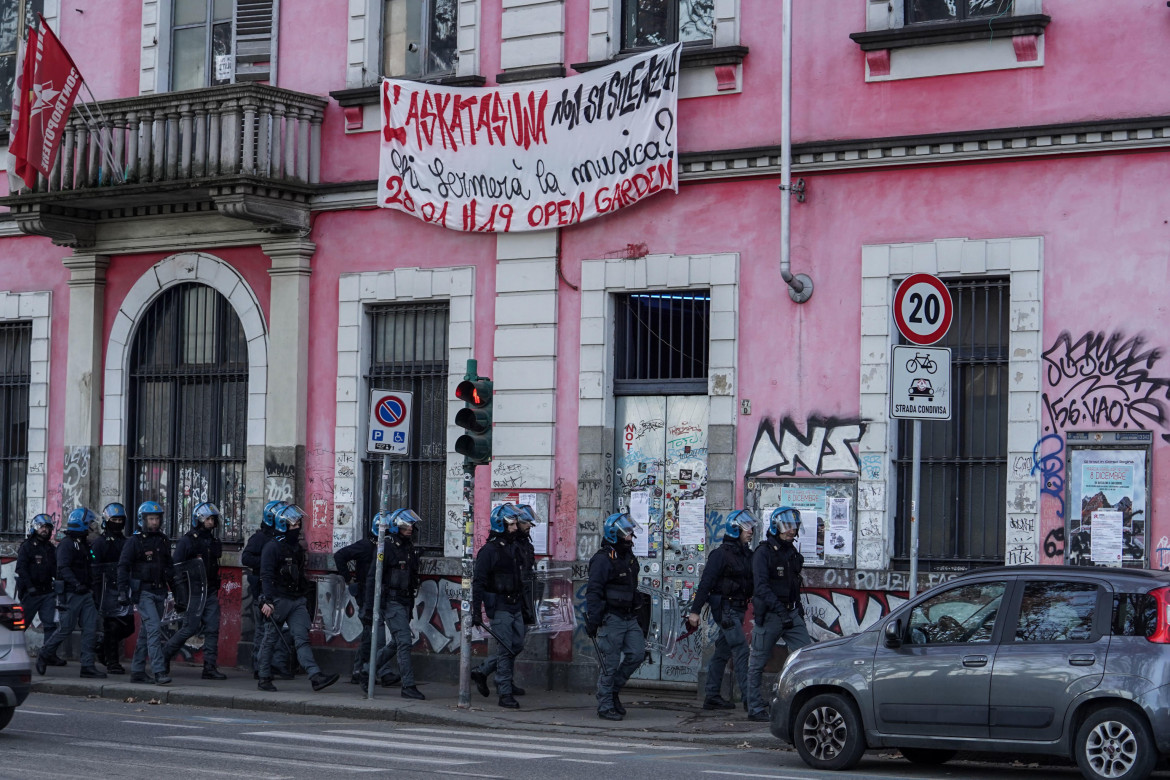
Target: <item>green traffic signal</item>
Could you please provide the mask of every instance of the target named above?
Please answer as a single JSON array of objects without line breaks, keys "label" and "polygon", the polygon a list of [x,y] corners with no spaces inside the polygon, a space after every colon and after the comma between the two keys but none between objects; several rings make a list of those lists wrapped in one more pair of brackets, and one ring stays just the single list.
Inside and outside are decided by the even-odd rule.
[{"label": "green traffic signal", "polygon": [[474,379],[466,379],[456,387],[456,398],[465,402],[465,408],[456,413],[455,424],[468,432],[459,437],[455,444],[455,451],[465,457],[465,465],[471,466],[486,465],[492,460],[492,382],[490,378],[476,376]]}]

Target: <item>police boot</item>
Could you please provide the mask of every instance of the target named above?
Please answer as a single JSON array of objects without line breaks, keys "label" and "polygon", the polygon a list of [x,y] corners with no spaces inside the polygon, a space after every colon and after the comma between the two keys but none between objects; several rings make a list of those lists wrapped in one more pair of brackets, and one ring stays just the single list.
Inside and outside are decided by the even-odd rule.
[{"label": "police boot", "polygon": [[424,700],[425,696],[420,692],[416,686],[404,686],[401,691],[401,697],[409,699]]},{"label": "police boot", "polygon": [[514,684],[512,691],[512,695],[517,696],[521,696],[525,695],[526,691],[521,687]]},{"label": "police boot", "polygon": [[471,673],[471,680],[475,683],[477,690],[482,696],[487,697],[490,695],[490,691],[487,680],[486,674],[481,671],[473,670]]},{"label": "police boot", "polygon": [[273,683],[272,678],[260,678],[257,686],[259,690],[270,692],[276,692],[277,688]]},{"label": "police boot", "polygon": [[387,688],[395,686],[401,683],[401,676],[393,672],[389,672],[381,677],[379,681],[380,685]]},{"label": "police boot", "polygon": [[706,698],[702,706],[703,710],[728,709],[735,709],[734,703],[726,701],[719,695],[715,695]]},{"label": "police boot", "polygon": [[602,719],[613,721],[619,721],[623,720],[623,716],[613,708],[606,709],[598,709],[598,717]]},{"label": "police boot", "polygon": [[145,672],[132,672],[130,679],[131,684],[132,683],[153,684],[155,681],[154,677]]},{"label": "police boot", "polygon": [[509,694],[504,694],[499,697],[498,703],[500,707],[512,709],[519,709],[520,705],[513,695]]},{"label": "police boot", "polygon": [[310,678],[311,685],[314,691],[319,691],[335,683],[339,678],[339,674],[331,674],[327,675],[319,672]]},{"label": "police boot", "polygon": [[97,669],[96,666],[91,665],[89,666],[85,666],[80,669],[80,677],[85,678],[103,679],[107,677],[107,674]]},{"label": "police boot", "polygon": [[613,709],[620,715],[624,717],[627,713],[626,708],[622,704],[619,698],[618,692],[613,693]]},{"label": "police boot", "polygon": [[202,679],[213,680],[226,680],[227,676],[219,671],[215,665],[211,665],[205,664],[202,673]]}]

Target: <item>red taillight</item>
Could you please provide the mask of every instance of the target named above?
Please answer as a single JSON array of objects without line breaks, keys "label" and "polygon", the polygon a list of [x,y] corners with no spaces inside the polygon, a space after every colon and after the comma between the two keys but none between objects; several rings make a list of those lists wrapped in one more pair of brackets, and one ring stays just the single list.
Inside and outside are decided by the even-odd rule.
[{"label": "red taillight", "polygon": [[1170,644],[1170,587],[1162,587],[1147,594],[1155,600],[1155,615],[1156,623],[1152,634],[1147,635],[1148,640],[1155,643]]},{"label": "red taillight", "polygon": [[23,609],[20,605],[11,604],[9,605],[0,605],[0,624],[10,629],[21,631],[25,630],[27,627]]}]

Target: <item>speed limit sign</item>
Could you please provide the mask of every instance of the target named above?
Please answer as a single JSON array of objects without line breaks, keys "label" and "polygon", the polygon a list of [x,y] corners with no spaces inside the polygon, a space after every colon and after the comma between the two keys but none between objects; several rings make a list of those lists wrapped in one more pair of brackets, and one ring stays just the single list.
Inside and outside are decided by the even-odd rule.
[{"label": "speed limit sign", "polygon": [[940,279],[930,274],[918,273],[910,276],[900,283],[896,291],[893,304],[894,318],[900,332],[911,343],[919,345],[930,345],[942,339],[949,329],[953,314],[953,305],[949,291]]}]

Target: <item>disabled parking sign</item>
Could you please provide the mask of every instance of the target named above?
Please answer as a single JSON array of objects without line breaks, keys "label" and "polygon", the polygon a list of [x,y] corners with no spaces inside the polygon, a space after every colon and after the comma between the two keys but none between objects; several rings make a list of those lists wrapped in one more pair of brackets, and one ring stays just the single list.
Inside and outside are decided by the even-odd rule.
[{"label": "disabled parking sign", "polygon": [[375,454],[388,454],[405,455],[409,454],[410,422],[412,403],[412,393],[399,391],[375,389],[371,391],[371,398],[369,414],[369,427],[367,439],[367,452]]}]

